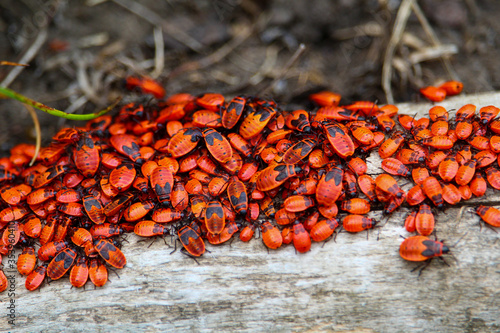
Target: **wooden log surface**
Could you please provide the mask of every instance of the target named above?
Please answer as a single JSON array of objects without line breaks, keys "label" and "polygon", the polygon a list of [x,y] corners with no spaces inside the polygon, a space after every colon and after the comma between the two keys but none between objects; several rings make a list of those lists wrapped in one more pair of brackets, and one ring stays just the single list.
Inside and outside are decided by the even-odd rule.
[{"label": "wooden log surface", "polygon": [[[260,331],[287,332],[292,331],[329,332],[496,332],[500,331],[500,235],[491,229],[479,226],[479,218],[465,206],[438,211],[436,227],[438,237],[446,240],[449,245],[457,243],[452,249],[456,261],[447,255],[448,267],[439,260],[433,260],[418,278],[418,271],[411,272],[418,265],[400,259],[398,251],[403,236],[409,235],[402,226],[408,209],[401,209],[392,215],[383,227],[361,234],[340,233],[335,241],[314,244],[307,254],[296,254],[293,246],[285,246],[276,251],[267,251],[260,239],[253,239],[248,245],[236,240],[231,245],[207,246],[210,251],[196,262],[178,251],[174,253],[159,239],[148,248],[150,241],[142,242],[134,235],[128,235],[123,251],[128,261],[126,267],[118,272],[120,279],[110,271],[110,281],[102,288],[95,289],[88,283],[86,290],[71,289],[67,278],[44,285],[39,292],[27,292],[24,287],[24,278],[15,272],[15,296],[9,298],[7,292],[1,294],[0,331],[31,332],[74,332],[84,330],[106,332],[117,330],[130,332],[191,331]],[[451,110],[471,102],[480,107],[490,104],[500,106],[500,92],[450,98],[440,104]],[[425,115],[432,104],[399,104],[400,113]],[[487,196],[473,202],[499,202],[499,194],[488,189]],[[15,326],[9,323],[7,307],[12,298],[15,302]],[[377,173],[377,154],[372,154],[370,173]],[[380,211],[370,215],[386,222]],[[12,271],[5,267],[6,275]]]}]

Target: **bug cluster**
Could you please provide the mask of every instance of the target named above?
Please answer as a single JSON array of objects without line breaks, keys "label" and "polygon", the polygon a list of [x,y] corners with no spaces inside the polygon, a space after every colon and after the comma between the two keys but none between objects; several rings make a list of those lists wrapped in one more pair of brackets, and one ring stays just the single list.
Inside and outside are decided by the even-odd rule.
[{"label": "bug cluster", "polygon": [[[407,238],[401,248],[401,256],[408,260],[423,260],[448,252],[443,244],[426,238],[433,231],[434,221],[430,205],[439,207],[484,194],[487,185],[483,173],[492,187],[500,189],[500,172],[493,166],[500,148],[500,137],[485,135],[500,132],[500,120],[494,120],[499,109],[492,107],[481,108],[479,117],[475,117],[475,107],[467,104],[457,112],[455,121],[449,122],[447,110],[438,106],[430,110],[430,119],[399,115],[398,120],[404,130],[395,132],[397,109],[394,105],[379,106],[371,102],[357,102],[340,107],[338,94],[325,91],[309,96],[316,108],[310,112],[303,110],[284,111],[275,102],[252,96],[239,96],[227,101],[221,94],[209,93],[196,97],[189,94],[178,94],[164,99],[164,89],[153,81],[136,79],[127,81],[129,87],[140,87],[143,93],[151,93],[161,101],[156,104],[131,103],[121,107],[116,116],[105,115],[90,121],[84,127],[60,129],[48,147],[42,149],[33,166],[27,165],[36,152],[33,146],[24,144],[13,147],[10,157],[0,159],[0,254],[5,255],[14,245],[23,249],[17,263],[18,272],[26,276],[27,290],[37,289],[47,276],[54,281],[69,273],[71,285],[83,287],[89,278],[95,286],[103,286],[107,281],[108,267],[123,268],[127,261],[120,249],[124,233],[132,232],[143,237],[176,237],[186,254],[197,258],[206,252],[205,243],[220,244],[229,241],[238,231],[240,241],[249,242],[258,230],[265,245],[271,250],[292,242],[298,252],[308,252],[312,241],[321,242],[330,238],[340,226],[348,232],[358,232],[374,227],[378,222],[366,215],[374,204],[389,215],[404,203],[421,207],[404,222],[408,232],[418,231],[422,236]],[[382,167],[387,173],[374,178],[367,174],[365,159],[375,148],[383,160]],[[417,185],[407,193],[402,190],[393,176],[412,178]],[[489,223],[497,216],[490,208],[478,208],[477,212]],[[7,288],[6,276],[0,271],[0,292]]]}]

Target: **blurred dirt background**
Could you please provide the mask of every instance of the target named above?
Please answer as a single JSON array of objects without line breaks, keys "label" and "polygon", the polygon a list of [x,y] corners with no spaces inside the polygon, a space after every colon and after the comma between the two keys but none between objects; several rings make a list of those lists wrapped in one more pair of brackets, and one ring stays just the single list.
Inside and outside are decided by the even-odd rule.
[{"label": "blurred dirt background", "polygon": [[[329,89],[341,94],[345,103],[355,100],[368,100],[386,104],[387,97],[382,87],[382,68],[401,0],[310,0],[298,1],[276,0],[144,0],[91,0],[81,1],[1,0],[0,5],[0,60],[26,62],[30,65],[15,76],[16,67],[0,66],[0,86],[6,86],[31,98],[67,112],[87,113],[103,109],[121,95],[125,101],[141,98],[148,103],[151,99],[124,91],[123,80],[127,75],[148,75],[165,85],[168,94],[187,92],[195,95],[205,92],[219,92],[231,97],[237,94],[262,94],[279,102],[285,108],[291,108],[296,104],[307,106],[307,94],[323,89]],[[416,2],[422,14],[420,18],[412,10],[400,41],[395,47],[391,67],[390,84],[395,102],[422,101],[417,88],[456,78],[464,82],[464,92],[471,93],[498,90],[500,83],[500,20],[500,2],[495,0],[422,0]],[[12,146],[20,142],[34,142],[33,122],[24,106],[16,101],[0,100],[0,154],[5,155]],[[57,129],[64,125],[76,124],[38,112],[42,124],[44,145],[48,142]],[[294,63],[290,63],[303,42],[305,50]]]}]

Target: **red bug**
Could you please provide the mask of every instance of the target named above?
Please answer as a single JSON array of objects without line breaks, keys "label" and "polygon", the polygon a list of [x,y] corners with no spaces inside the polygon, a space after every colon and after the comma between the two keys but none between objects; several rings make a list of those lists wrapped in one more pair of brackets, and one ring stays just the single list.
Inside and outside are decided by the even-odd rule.
[{"label": "red bug", "polygon": [[205,109],[213,111],[219,111],[219,110],[224,103],[224,99],[223,95],[215,93],[206,93],[196,98],[196,104]]},{"label": "red bug", "polygon": [[475,173],[476,169],[476,161],[471,159],[458,168],[455,178],[456,183],[459,185],[467,185],[472,179]]},{"label": "red bug", "polygon": [[136,221],[142,218],[148,214],[154,207],[154,203],[152,201],[148,200],[143,202],[141,201],[134,203],[124,210],[123,217],[126,221],[131,222]]},{"label": "red bug", "polygon": [[279,248],[282,244],[283,243],[283,239],[281,234],[279,230],[268,221],[264,221],[261,225],[260,227],[261,229],[262,239],[265,245],[270,249],[275,249]]},{"label": "red bug", "polygon": [[46,275],[47,269],[47,264],[46,264],[39,266],[32,271],[27,277],[25,283],[26,290],[33,291],[40,287],[44,280]]},{"label": "red bug", "polygon": [[295,175],[301,171],[301,168],[292,164],[279,164],[277,165],[268,167],[261,172],[257,180],[257,189],[263,191],[268,191],[273,189],[279,186],[285,182],[289,178]]},{"label": "red bug", "polygon": [[82,203],[83,201],[83,206],[87,214],[92,221],[97,224],[101,224],[105,222],[106,220],[106,216],[103,209],[102,205],[98,198],[92,195],[88,195],[83,198]]},{"label": "red bug", "polygon": [[57,254],[52,260],[49,264],[47,268],[47,276],[51,278],[52,280],[56,280],[60,278],[70,269],[73,264],[75,260],[77,255],[75,251],[69,248],[66,248]]},{"label": "red bug", "polygon": [[315,224],[310,231],[310,236],[315,242],[319,242],[323,241],[327,239],[333,234],[335,230],[339,225],[338,221],[334,218],[329,218],[331,219],[321,220]]},{"label": "red bug", "polygon": [[169,234],[170,229],[160,224],[153,221],[145,220],[143,220],[136,224],[134,229],[134,233],[139,236],[144,237],[162,236],[165,235]]},{"label": "red bug", "polygon": [[480,205],[481,206],[478,206],[474,209],[477,215],[479,215],[483,221],[490,225],[494,227],[500,227],[500,210],[497,209],[493,207],[484,206]]},{"label": "red bug", "polygon": [[307,111],[303,110],[294,110],[286,115],[285,120],[285,124],[286,124],[288,128],[302,132],[309,133],[311,129],[310,123],[309,120],[309,114]]},{"label": "red bug", "polygon": [[63,240],[64,241],[59,241],[49,242],[41,246],[38,250],[37,255],[38,253],[38,258],[43,261],[47,261],[53,259],[57,253],[61,251],[69,246],[69,244],[67,241]]},{"label": "red bug", "polygon": [[245,184],[237,179],[238,178],[233,178],[230,182],[227,188],[227,194],[232,206],[237,213],[245,216],[248,208],[248,198]]},{"label": "red bug", "polygon": [[287,198],[284,202],[284,206],[287,211],[292,212],[300,212],[312,207],[316,204],[315,203],[314,199],[310,198],[310,197],[298,195],[294,195]]},{"label": "red bug", "polygon": [[461,201],[461,195],[460,191],[456,188],[456,186],[450,183],[442,185],[443,191],[443,200],[452,205],[454,205]]},{"label": "red bug", "polygon": [[189,226],[185,226],[178,230],[178,235],[179,239],[185,250],[190,255],[194,257],[198,257],[204,254],[205,250],[205,245],[203,240],[200,236],[194,229]]},{"label": "red bug", "polygon": [[287,150],[283,156],[283,161],[287,164],[293,164],[297,163],[307,157],[311,152],[317,144],[316,140],[312,139],[306,139],[301,141],[300,141]]},{"label": "red bug", "polygon": [[344,218],[342,223],[343,227],[346,231],[354,233],[358,232],[375,227],[375,225],[379,222],[375,220],[361,215],[357,215],[355,214],[353,215],[349,215]]},{"label": "red bug", "polygon": [[431,200],[436,207],[441,208],[443,207],[442,188],[437,179],[433,177],[430,177],[423,181],[422,188],[427,197]]},{"label": "red bug", "polygon": [[162,166],[158,166],[152,173],[150,179],[151,185],[159,201],[164,204],[167,204],[170,199],[172,189],[174,184],[174,180],[172,172],[166,167]]},{"label": "red bug", "polygon": [[138,89],[144,94],[152,94],[155,98],[160,99],[164,98],[165,94],[164,88],[156,81],[150,78],[146,77],[134,77],[130,76],[126,78],[125,87],[130,90]]},{"label": "red bug", "polygon": [[409,168],[400,161],[398,159],[392,158],[387,158],[382,161],[381,166],[383,170],[392,175],[407,176],[410,172]]},{"label": "red bug", "polygon": [[488,106],[483,107],[479,110],[480,118],[480,122],[484,125],[488,124],[491,121],[500,113],[500,108],[495,107],[495,106],[490,105]]},{"label": "red bug", "polygon": [[415,222],[416,229],[419,234],[423,236],[427,236],[431,234],[434,229],[435,219],[430,207],[425,204],[420,205],[419,210],[416,217]]},{"label": "red bug", "polygon": [[229,142],[234,149],[240,152],[247,157],[251,155],[251,150],[248,142],[239,135],[240,134],[234,133],[230,133],[226,136],[229,140]]},{"label": "red bug", "polygon": [[243,138],[247,140],[258,135],[266,126],[272,118],[276,115],[276,111],[273,106],[268,104],[258,107],[258,109],[253,111],[243,119],[239,129],[239,133]]},{"label": "red bug", "polygon": [[341,209],[346,211],[352,214],[356,214],[361,215],[368,213],[370,210],[370,205],[368,201],[364,199],[358,198],[354,198],[342,201],[341,208]]},{"label": "red bug", "polygon": [[447,91],[443,88],[439,88],[431,86],[430,86],[425,87],[420,89],[420,93],[426,98],[431,101],[435,102],[439,102],[445,99],[446,97]]},{"label": "red bug", "polygon": [[246,99],[242,96],[235,96],[230,102],[228,106],[224,110],[222,116],[222,125],[227,129],[232,129],[236,125],[240,118],[243,112],[246,103]]},{"label": "red bug", "polygon": [[375,181],[376,185],[376,189],[377,188],[393,196],[400,198],[404,196],[404,193],[399,186],[396,181],[392,176],[386,174],[382,174],[377,177]]},{"label": "red bug", "polygon": [[455,178],[458,172],[459,168],[459,164],[456,160],[454,156],[448,156],[439,164],[438,171],[438,172],[440,176],[445,182],[449,182]]},{"label": "red bug", "polygon": [[324,126],[324,130],[327,137],[333,149],[337,155],[344,159],[354,154],[355,147],[353,142],[348,133],[338,124],[331,123]]},{"label": "red bug", "polygon": [[445,82],[439,86],[440,89],[444,89],[446,91],[446,95],[449,96],[456,95],[461,93],[463,89],[463,83],[458,81],[452,80],[454,81],[449,81]]},{"label": "red bug", "polygon": [[129,163],[123,163],[113,170],[111,172],[109,176],[109,183],[115,188],[119,191],[126,191],[133,183],[135,179],[137,173],[134,166]]},{"label": "red bug", "polygon": [[224,211],[220,202],[218,201],[212,201],[208,203],[205,212],[205,224],[209,233],[213,234],[217,234],[221,233],[224,228],[225,224],[225,218]]},{"label": "red bug", "polygon": [[337,105],[340,101],[341,97],[340,95],[330,91],[320,91],[320,92],[309,95],[309,99],[315,103],[321,106],[332,106]]},{"label": "red bug", "polygon": [[343,169],[335,167],[330,170],[324,175],[322,177],[318,183],[316,190],[316,199],[319,205],[329,205],[337,200],[340,196],[342,192]]},{"label": "red bug", "polygon": [[368,175],[363,175],[359,176],[357,181],[358,185],[361,190],[368,198],[372,202],[376,200],[375,190],[376,184],[372,177]]},{"label": "red bug", "polygon": [[239,229],[238,225],[235,222],[231,221],[226,224],[226,225],[222,232],[218,234],[215,234],[207,233],[206,237],[210,244],[215,245],[221,244],[227,241],[232,238],[232,237]]},{"label": "red bug", "polygon": [[97,239],[102,238],[109,238],[115,236],[121,235],[125,232],[124,228],[120,225],[118,225],[107,223],[103,223],[105,224],[96,225],[92,225],[92,226],[89,231],[92,237],[93,238]]},{"label": "red bug", "polygon": [[231,159],[232,155],[232,149],[230,144],[225,137],[214,129],[208,128],[203,131],[202,134],[205,140],[207,148],[212,156],[218,161],[222,163],[226,163]]},{"label": "red bug", "polygon": [[470,186],[471,191],[474,195],[478,197],[483,196],[486,192],[487,187],[487,183],[485,179],[482,174],[478,173],[476,173],[474,177],[471,181],[469,186]]},{"label": "red bug", "polygon": [[382,159],[385,159],[393,155],[405,141],[404,137],[400,134],[396,132],[388,139],[381,144],[378,151],[379,155]]},{"label": "red bug", "polygon": [[240,233],[239,237],[241,241],[246,242],[250,241],[253,237],[255,230],[255,225],[252,223],[251,223],[247,225],[240,231]]},{"label": "red bug", "polygon": [[32,216],[26,218],[24,223],[23,230],[25,234],[29,237],[34,238],[39,238],[42,228],[41,221],[38,217]]},{"label": "red bug", "polygon": [[74,161],[75,165],[80,172],[86,177],[93,177],[97,171],[99,167],[100,162],[100,158],[99,151],[92,138],[87,132],[83,132],[80,138],[75,147],[74,156]]},{"label": "red bug", "polygon": [[295,221],[293,225],[293,243],[296,250],[300,253],[304,253],[309,251],[311,246],[311,239],[309,234],[305,229],[303,225],[303,224],[298,221]]},{"label": "red bug", "polygon": [[414,168],[412,171],[412,177],[414,182],[418,185],[422,185],[423,181],[429,177],[429,173],[428,169],[423,167],[418,167],[420,168]]},{"label": "red bug", "polygon": [[282,229],[281,233],[283,241],[283,244],[288,244],[292,243],[293,239],[293,227],[287,226]]},{"label": "red bug", "polygon": [[441,242],[432,240],[427,237],[423,236],[413,236],[407,238],[401,243],[400,248],[400,256],[404,259],[408,261],[425,261],[434,257],[439,257],[450,252],[449,248]]},{"label": "red bug", "polygon": [[17,263],[17,267],[18,271],[21,275],[29,275],[35,268],[37,259],[35,253],[35,251],[33,247],[28,247],[24,248],[21,255],[19,255]]},{"label": "red bug", "polygon": [[406,230],[409,232],[415,232],[416,230],[416,220],[417,212],[415,211],[413,211],[406,217],[404,225]]},{"label": "red bug", "polygon": [[89,269],[89,277],[93,284],[97,287],[102,287],[107,282],[108,278],[108,272],[106,266],[102,265],[97,258],[92,258],[91,260],[90,258]]},{"label": "red bug", "polygon": [[103,211],[106,216],[112,216],[116,214],[122,209],[126,206],[124,205],[129,202],[134,196],[132,193],[123,193],[125,194],[119,196],[109,203],[104,207]]},{"label": "red bug", "polygon": [[0,270],[0,292],[1,292],[5,291],[8,287],[8,282],[7,278],[4,273],[3,270]]},{"label": "red bug", "polygon": [[141,165],[144,161],[141,156],[139,143],[135,137],[127,134],[120,134],[111,136],[110,141],[111,145],[116,149],[116,151],[123,155],[128,156],[132,161],[137,163]]},{"label": "red bug", "polygon": [[[272,198],[268,196],[265,196],[260,202],[260,210],[268,217],[273,218],[275,215],[276,211],[274,207]],[[268,193],[268,195],[270,191],[271,192],[270,190]]]},{"label": "red bug", "polygon": [[86,283],[88,279],[89,273],[89,269],[87,263],[87,259],[81,256],[77,258],[75,265],[71,268],[70,275],[70,282],[74,287],[79,288],[83,287]]},{"label": "red bug", "polygon": [[114,245],[110,242],[101,238],[100,240],[95,240],[94,243],[95,248],[99,254],[107,263],[116,268],[123,268],[126,264],[126,259],[123,253]]}]

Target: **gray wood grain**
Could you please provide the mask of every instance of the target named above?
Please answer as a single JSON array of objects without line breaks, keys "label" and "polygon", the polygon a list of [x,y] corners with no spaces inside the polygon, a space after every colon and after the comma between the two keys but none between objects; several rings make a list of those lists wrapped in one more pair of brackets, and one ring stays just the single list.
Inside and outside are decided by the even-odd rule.
[{"label": "gray wood grain", "polygon": [[[88,283],[87,291],[71,289],[67,277],[43,286],[40,291],[29,292],[24,289],[24,278],[16,273],[16,326],[9,325],[7,315],[8,293],[1,294],[0,331],[31,332],[35,331],[56,332],[91,331],[108,332],[115,330],[131,332],[190,331],[261,331],[282,332],[299,331],[322,332],[421,332],[425,331],[460,332],[500,332],[500,235],[485,227],[480,230],[478,218],[467,209],[451,208],[437,213],[437,235],[452,246],[463,237],[452,249],[455,258],[445,257],[450,267],[435,259],[419,278],[417,271],[411,272],[417,265],[401,259],[398,254],[399,244],[407,234],[403,227],[404,218],[409,210],[405,208],[393,213],[383,227],[370,231],[368,240],[366,232],[359,234],[340,233],[335,241],[313,245],[309,254],[296,254],[292,245],[268,252],[260,239],[253,239],[248,245],[236,240],[230,245],[206,246],[211,251],[196,262],[178,251],[174,253],[159,239],[148,249],[149,242],[138,242],[136,235],[128,235],[129,244],[122,246],[128,261],[126,268],[118,271],[120,278],[110,272],[110,282],[95,291]],[[500,93],[453,97],[441,104],[450,110],[471,102],[477,106],[500,105]],[[404,104],[399,106],[402,113],[427,112],[431,104]],[[495,201],[500,198],[496,192],[491,191],[478,201]],[[372,217],[385,221],[380,212],[371,212]]]}]

